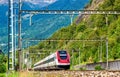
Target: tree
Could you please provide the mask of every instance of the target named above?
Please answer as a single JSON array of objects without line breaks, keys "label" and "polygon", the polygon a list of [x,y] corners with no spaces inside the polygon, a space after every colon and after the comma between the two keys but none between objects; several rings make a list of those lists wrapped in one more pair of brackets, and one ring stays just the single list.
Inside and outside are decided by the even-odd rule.
[{"label": "tree", "polygon": [[2,54],[0,54],[0,73],[5,73],[6,71],[6,65],[5,65],[7,61],[5,56]]},{"label": "tree", "polygon": [[120,0],[115,0],[114,6],[114,10],[119,10],[120,8]]}]

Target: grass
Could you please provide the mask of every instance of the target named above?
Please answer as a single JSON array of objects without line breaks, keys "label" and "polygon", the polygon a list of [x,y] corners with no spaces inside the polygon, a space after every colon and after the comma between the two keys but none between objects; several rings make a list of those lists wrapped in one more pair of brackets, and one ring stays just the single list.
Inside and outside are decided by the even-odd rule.
[{"label": "grass", "polygon": [[25,71],[21,72],[9,71],[11,72],[1,73],[0,72],[0,77],[35,77],[33,73],[34,72],[29,72]]},{"label": "grass", "polygon": [[13,72],[12,70],[12,72],[0,73],[0,77],[19,77],[19,73],[17,72]]},{"label": "grass", "polygon": [[8,77],[34,77],[32,73],[24,71],[20,72],[10,72],[8,75]]},{"label": "grass", "polygon": [[19,77],[19,73],[17,72],[13,72],[15,71],[7,73],[7,76],[10,77]]},{"label": "grass", "polygon": [[6,77],[6,74],[4,73],[0,73],[0,77]]}]

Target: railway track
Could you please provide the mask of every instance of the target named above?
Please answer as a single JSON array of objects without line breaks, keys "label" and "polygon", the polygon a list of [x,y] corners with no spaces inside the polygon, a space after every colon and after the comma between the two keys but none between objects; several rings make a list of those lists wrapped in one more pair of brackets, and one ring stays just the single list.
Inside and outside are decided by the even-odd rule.
[{"label": "railway track", "polygon": [[92,71],[78,71],[74,70],[74,71],[69,70],[65,71],[64,70],[60,71],[34,71],[32,72],[34,77],[120,77],[120,71],[111,71],[113,70],[109,71],[105,71],[107,70],[101,71],[96,71],[90,70]]}]

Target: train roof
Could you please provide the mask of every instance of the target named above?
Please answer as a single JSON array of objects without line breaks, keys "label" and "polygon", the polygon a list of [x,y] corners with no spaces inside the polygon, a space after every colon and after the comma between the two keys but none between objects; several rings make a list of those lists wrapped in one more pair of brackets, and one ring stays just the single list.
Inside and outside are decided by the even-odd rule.
[{"label": "train roof", "polygon": [[44,58],[36,63],[35,62],[34,66],[45,61],[50,58],[54,56],[56,52],[50,55],[45,58]]}]

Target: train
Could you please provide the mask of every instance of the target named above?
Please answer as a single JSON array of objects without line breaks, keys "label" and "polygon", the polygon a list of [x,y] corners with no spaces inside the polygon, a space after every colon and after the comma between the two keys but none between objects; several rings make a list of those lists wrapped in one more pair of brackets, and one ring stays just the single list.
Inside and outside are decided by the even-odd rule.
[{"label": "train", "polygon": [[34,64],[33,70],[57,70],[61,69],[66,70],[70,68],[70,57],[69,53],[65,50],[57,50],[56,52],[52,54],[41,60]]}]

